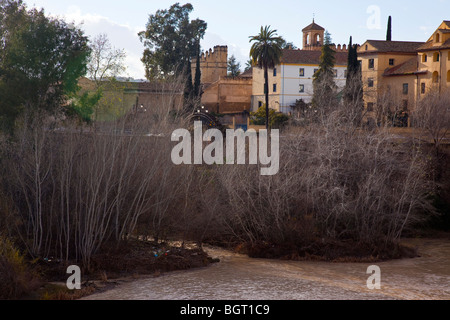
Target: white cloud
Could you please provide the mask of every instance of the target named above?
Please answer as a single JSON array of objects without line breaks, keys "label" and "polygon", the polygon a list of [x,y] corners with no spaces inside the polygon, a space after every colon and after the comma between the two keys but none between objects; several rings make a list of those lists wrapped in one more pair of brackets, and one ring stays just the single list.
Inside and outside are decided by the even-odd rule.
[{"label": "white cloud", "polygon": [[113,46],[119,49],[124,49],[127,54],[127,57],[125,61],[127,65],[127,70],[126,75],[139,79],[145,78],[144,66],[140,60],[144,51],[144,47],[140,41],[138,36],[138,32],[144,30],[144,27],[140,28],[130,26],[130,25],[117,23],[106,17],[96,14],[91,14],[89,13],[83,14],[80,8],[76,6],[70,6],[64,16],[67,22],[73,22],[86,32],[85,33],[90,37],[94,37],[99,34],[106,33]]}]

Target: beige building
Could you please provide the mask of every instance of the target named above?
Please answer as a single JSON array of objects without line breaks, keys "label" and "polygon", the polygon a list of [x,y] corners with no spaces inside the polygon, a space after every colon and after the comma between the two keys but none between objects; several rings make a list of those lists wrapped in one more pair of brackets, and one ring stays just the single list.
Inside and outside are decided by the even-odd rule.
[{"label": "beige building", "polygon": [[420,77],[420,85],[419,94],[421,95],[425,94],[430,90],[437,90],[441,92],[446,89],[450,88],[450,21],[443,21],[439,27],[432,35],[425,44],[418,48],[418,70],[424,73]]},{"label": "beige building", "polygon": [[[227,75],[228,50],[227,46],[215,46],[214,48],[202,53],[200,59],[201,79],[201,83],[206,86],[217,81],[221,77],[226,77]],[[196,67],[197,59],[193,58],[191,64],[192,76],[194,77],[196,71]]]},{"label": "beige building", "polygon": [[359,48],[358,53],[361,63],[367,121],[380,123],[387,119],[397,126],[403,126],[410,125],[409,113],[413,110],[418,100],[432,90],[441,92],[450,87],[450,21],[444,21],[426,42],[381,41],[375,40],[368,40]]},{"label": "beige building", "polygon": [[[214,50],[210,50],[202,54],[200,59],[201,79],[203,95],[201,103],[209,111],[222,115],[221,122],[226,125],[232,126],[239,125],[246,125],[249,111],[251,106],[252,86],[252,82],[253,74],[252,70],[245,72],[237,77],[231,77],[227,76],[228,50],[227,46],[215,46]],[[193,58],[192,65],[192,74],[195,75],[197,60]]]},{"label": "beige building", "polygon": [[358,50],[358,55],[361,62],[362,76],[367,121],[371,123],[384,121],[384,115],[392,113],[394,117],[398,113],[399,120],[402,124],[407,123],[407,113],[411,106],[415,101],[416,88],[418,83],[417,64],[417,50],[424,42],[385,41],[372,40],[367,40]]}]

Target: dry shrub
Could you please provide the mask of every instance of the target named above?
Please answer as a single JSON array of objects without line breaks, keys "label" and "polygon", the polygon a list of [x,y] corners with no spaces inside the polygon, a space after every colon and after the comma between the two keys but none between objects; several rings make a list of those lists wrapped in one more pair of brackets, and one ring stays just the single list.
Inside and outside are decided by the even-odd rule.
[{"label": "dry shrub", "polygon": [[21,298],[24,295],[34,290],[39,286],[39,282],[34,273],[29,268],[24,257],[14,245],[11,241],[0,235],[0,284],[1,282],[0,291],[0,300],[12,300]]},{"label": "dry shrub", "polygon": [[[146,215],[152,223],[147,228],[154,234],[162,234],[164,228],[170,227],[170,214],[182,178],[174,166],[169,165],[171,148],[170,139],[172,131],[184,125],[182,118],[178,116],[179,108],[174,110],[176,95],[167,95],[160,104],[156,103],[147,113],[129,113],[124,117],[108,123],[98,123],[93,128],[81,128],[75,123],[59,120],[44,114],[29,114],[25,116],[32,120],[24,122],[31,125],[17,128],[15,137],[3,148],[2,161],[5,174],[2,178],[2,186],[12,200],[12,206],[19,220],[14,224],[15,230],[32,258],[52,257],[65,261],[73,260],[82,261],[85,267],[89,267],[91,258],[105,243],[125,241],[134,235],[139,221]],[[163,91],[177,92],[180,81],[163,85]]]},{"label": "dry shrub", "polygon": [[341,105],[321,118],[320,123],[312,123],[308,126],[285,131],[282,136],[280,150],[280,172],[274,176],[266,177],[259,175],[259,168],[252,166],[227,166],[219,169],[219,179],[226,193],[229,210],[223,213],[229,226],[236,236],[257,246],[262,243],[284,245],[302,250],[308,248],[320,253],[323,243],[339,245],[340,241],[361,243],[361,248],[375,248],[392,247],[408,227],[427,218],[423,213],[432,212],[428,197],[433,188],[427,176],[428,162],[419,147],[412,142],[399,142],[385,130],[367,131],[355,125],[356,113]]}]

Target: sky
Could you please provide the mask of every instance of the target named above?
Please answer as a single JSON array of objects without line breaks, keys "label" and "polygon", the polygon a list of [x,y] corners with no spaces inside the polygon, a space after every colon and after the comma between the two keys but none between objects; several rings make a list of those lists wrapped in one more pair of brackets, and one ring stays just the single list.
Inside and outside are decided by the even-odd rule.
[{"label": "sky", "polygon": [[105,32],[115,48],[126,50],[127,56],[126,62],[127,68],[126,76],[141,79],[145,78],[144,66],[140,60],[144,49],[137,34],[144,30],[150,14],[154,14],[159,9],[167,9],[178,1],[181,5],[190,2],[195,10],[190,14],[191,19],[199,18],[207,22],[208,26],[205,37],[201,42],[202,50],[208,50],[217,45],[228,45],[229,56],[234,55],[244,68],[249,55],[250,48],[249,37],[259,33],[261,26],[269,25],[281,36],[299,48],[302,47],[302,29],[311,23],[313,19],[330,33],[334,44],[348,44],[351,35],[354,43],[362,44],[368,39],[385,40],[388,17],[393,16],[393,40],[402,41],[427,41],[443,20],[450,20],[450,0],[386,0],[356,1],[342,0],[338,1],[326,0],[307,1],[299,0],[228,0],[224,1],[208,0],[193,0],[189,1],[165,0],[24,0],[28,7],[44,8],[45,14],[62,18],[79,26],[91,38]]}]

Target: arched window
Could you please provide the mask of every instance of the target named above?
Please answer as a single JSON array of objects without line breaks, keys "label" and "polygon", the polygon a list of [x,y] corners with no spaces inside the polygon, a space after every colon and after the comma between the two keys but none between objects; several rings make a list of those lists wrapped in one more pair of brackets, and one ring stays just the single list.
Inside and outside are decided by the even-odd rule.
[{"label": "arched window", "polygon": [[436,70],[435,72],[433,72],[432,78],[432,82],[434,83],[438,83],[439,81],[439,74]]},{"label": "arched window", "polygon": [[436,38],[436,42],[440,42],[440,34],[438,33],[436,33],[436,37],[434,38]]},{"label": "arched window", "polygon": [[316,44],[320,44],[320,35],[318,34],[316,34],[314,38],[315,38],[315,42]]},{"label": "arched window", "polygon": [[305,45],[310,45],[310,36],[308,33],[305,38]]}]

